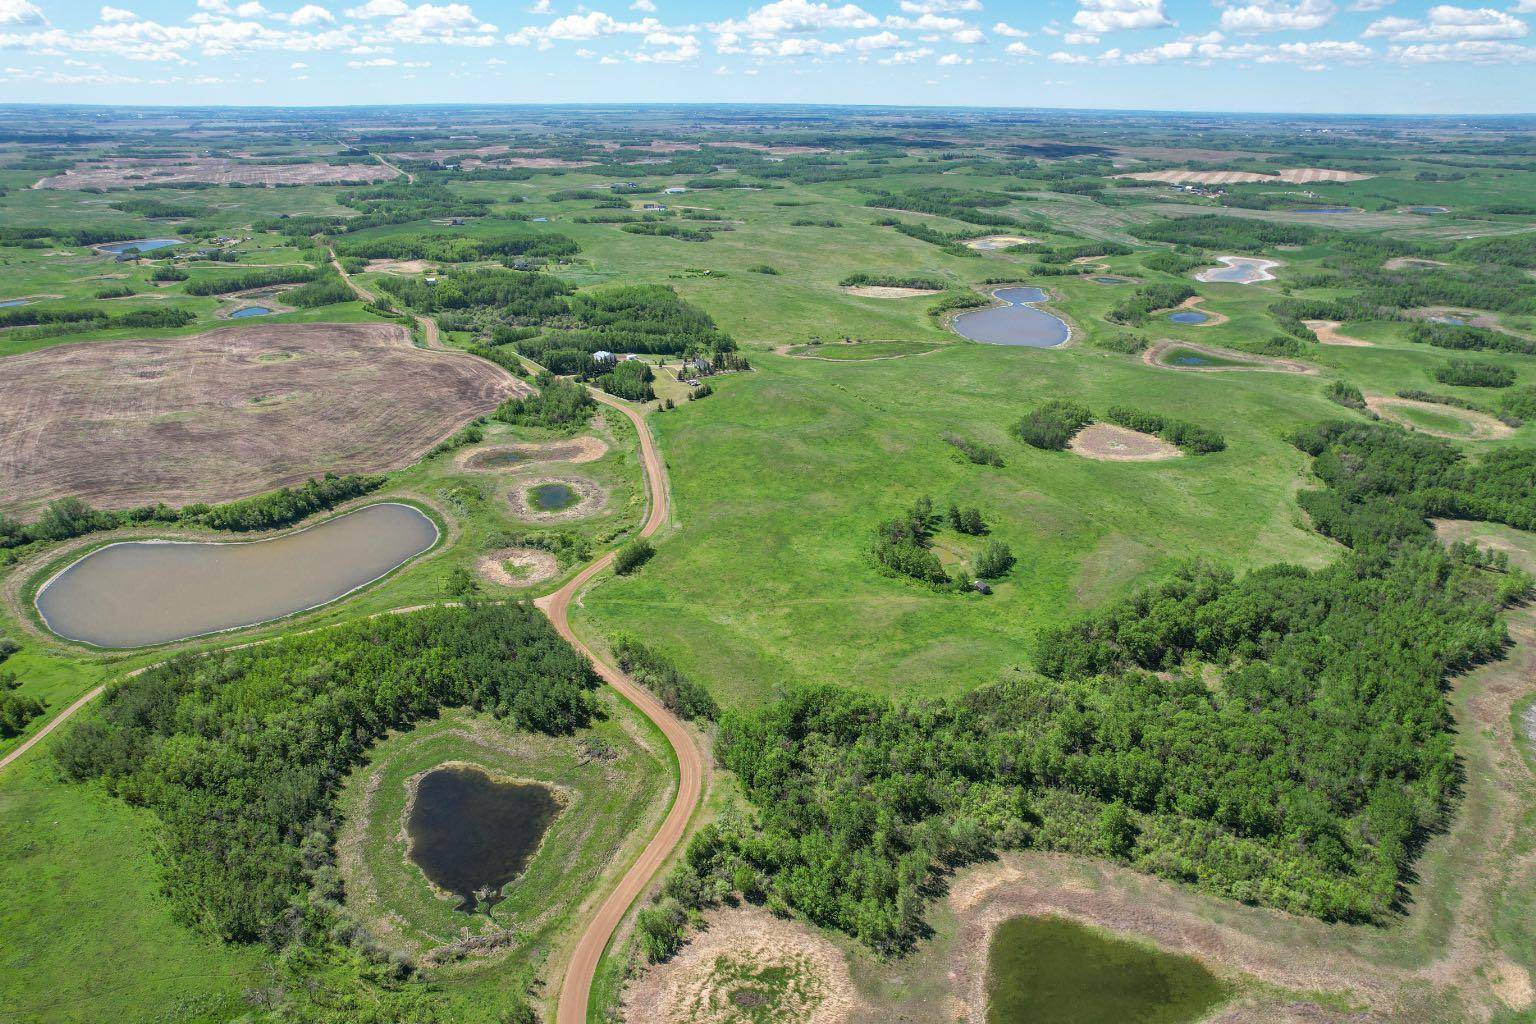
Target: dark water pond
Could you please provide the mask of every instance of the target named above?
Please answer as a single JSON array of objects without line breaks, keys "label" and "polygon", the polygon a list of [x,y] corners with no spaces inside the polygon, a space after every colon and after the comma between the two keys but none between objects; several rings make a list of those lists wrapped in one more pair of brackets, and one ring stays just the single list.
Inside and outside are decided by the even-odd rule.
[{"label": "dark water pond", "polygon": [[1187,366],[1200,366],[1211,365],[1212,361],[1206,357],[1191,355],[1181,355],[1169,359],[1170,365]]},{"label": "dark water pond", "polygon": [[1068,340],[1070,332],[1066,323],[1051,313],[1037,308],[1034,304],[1046,301],[1048,297],[1042,289],[1030,287],[1013,287],[996,290],[992,295],[1008,304],[961,314],[954,319],[953,326],[958,333],[971,340],[994,345],[1047,348],[1059,346]]},{"label": "dark water pond", "polygon": [[35,603],[47,626],[63,637],[105,648],[129,648],[172,641],[260,623],[329,603],[383,576],[437,542],[438,529],[431,519],[413,506],[380,502],[278,538],[251,542],[190,542],[134,541],[111,544],[85,555],[43,586]]},{"label": "dark water pond", "polygon": [[1115,285],[1128,283],[1127,279],[1123,278],[1108,276],[1097,276],[1091,279],[1095,282],[1106,285]]},{"label": "dark water pond", "polygon": [[524,454],[516,449],[497,449],[478,453],[470,457],[465,463],[467,467],[478,470],[489,470],[513,467],[524,460]]},{"label": "dark water pond", "polygon": [[134,248],[142,253],[183,244],[184,240],[177,238],[161,239],[142,239],[119,242],[103,245],[97,247],[100,251],[115,254],[120,254]]},{"label": "dark water pond", "polygon": [[1208,314],[1194,310],[1182,310],[1168,315],[1167,319],[1175,323],[1190,325],[1197,325],[1207,323],[1211,318]]},{"label": "dark water pond", "polygon": [[483,903],[488,907],[498,900],[503,887],[521,874],[562,808],[553,790],[544,785],[499,781],[480,769],[466,766],[446,766],[432,770],[420,778],[406,826],[410,856],[434,885],[461,898],[459,909],[470,913]]},{"label": "dark water pond", "polygon": [[536,486],[530,490],[530,506],[537,510],[550,512],[564,510],[576,504],[580,497],[573,487],[561,483],[549,483]]},{"label": "dark water pond", "polygon": [[988,1024],[1187,1024],[1200,1019],[1229,996],[1226,986],[1194,959],[1153,950],[1058,918],[1017,917],[1003,923],[995,933],[989,953],[988,987]]},{"label": "dark water pond", "polygon": [[229,314],[229,318],[236,319],[269,315],[274,311],[268,307],[256,305],[244,307]]}]

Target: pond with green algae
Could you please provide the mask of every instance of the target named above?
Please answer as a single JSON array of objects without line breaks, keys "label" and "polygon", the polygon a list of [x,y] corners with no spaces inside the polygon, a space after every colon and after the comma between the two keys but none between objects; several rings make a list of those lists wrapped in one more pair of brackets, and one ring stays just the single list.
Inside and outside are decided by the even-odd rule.
[{"label": "pond with green algae", "polygon": [[575,505],[580,499],[580,494],[570,485],[556,482],[541,484],[530,489],[529,496],[529,504],[533,509],[543,512],[553,512],[565,510]]},{"label": "pond with green algae", "polygon": [[1149,948],[1064,919],[1026,916],[1003,921],[995,933],[989,949],[987,987],[987,1024],[1189,1024],[1202,1019],[1231,995],[1228,985],[1194,959]]}]

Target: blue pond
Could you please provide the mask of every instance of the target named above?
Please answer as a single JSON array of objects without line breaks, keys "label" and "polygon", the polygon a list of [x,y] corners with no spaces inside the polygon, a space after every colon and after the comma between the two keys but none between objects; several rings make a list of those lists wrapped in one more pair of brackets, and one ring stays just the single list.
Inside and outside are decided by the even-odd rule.
[{"label": "blue pond", "polygon": [[1034,304],[1046,301],[1048,296],[1042,289],[1030,287],[1010,287],[996,290],[992,295],[1006,305],[964,313],[953,320],[953,327],[958,333],[971,340],[992,345],[1046,348],[1059,346],[1068,340],[1070,331],[1066,323],[1051,313],[1037,308]]},{"label": "blue pond", "polygon": [[134,248],[142,253],[183,244],[184,240],[177,238],[169,239],[142,239],[119,242],[103,245],[97,247],[100,251],[115,254],[120,254]]},{"label": "blue pond", "polygon": [[15,307],[28,304],[31,300],[24,298],[18,298],[0,301],[0,308]]},{"label": "blue pond", "polygon": [[1098,276],[1091,279],[1095,282],[1106,285],[1115,285],[1128,283],[1127,279],[1123,278],[1107,276]]},{"label": "blue pond", "polygon": [[1190,325],[1197,325],[1207,323],[1211,318],[1208,314],[1195,310],[1182,310],[1168,315],[1167,319],[1175,323]]},{"label": "blue pond", "polygon": [[1201,366],[1210,364],[1210,360],[1203,357],[1186,355],[1176,357],[1171,360],[1172,365],[1185,366]]},{"label": "blue pond", "polygon": [[1431,216],[1443,213],[1448,212],[1445,207],[1435,206],[1412,206],[1404,208],[1406,212],[1422,215]]},{"label": "blue pond", "polygon": [[539,223],[547,223],[549,218],[541,216],[542,217],[536,217],[532,219],[532,222]]},{"label": "blue pond", "polygon": [[1469,323],[1465,318],[1447,315],[1435,315],[1427,318],[1433,322],[1449,325],[1461,326],[1465,326]]},{"label": "blue pond", "polygon": [[248,306],[237,310],[229,314],[229,319],[236,319],[269,315],[274,311],[268,307],[260,306]]}]

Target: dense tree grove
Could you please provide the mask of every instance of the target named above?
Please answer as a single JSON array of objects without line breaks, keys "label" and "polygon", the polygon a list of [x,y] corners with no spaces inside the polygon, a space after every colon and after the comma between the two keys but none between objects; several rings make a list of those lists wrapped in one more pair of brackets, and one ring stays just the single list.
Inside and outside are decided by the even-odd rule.
[{"label": "dense tree grove", "polygon": [[596,408],[596,402],[581,383],[559,379],[548,373],[539,375],[536,381],[539,390],[530,396],[509,398],[493,414],[494,419],[515,425],[538,426],[555,429],[568,429],[584,424],[590,419]]},{"label": "dense tree grove", "polygon": [[1517,378],[1514,371],[1502,365],[1471,359],[1452,359],[1434,369],[1433,375],[1437,381],[1445,384],[1470,387],[1503,388],[1512,386]]},{"label": "dense tree grove", "polygon": [[621,633],[611,638],[611,647],[621,669],[652,693],[672,712],[687,720],[715,720],[719,713],[718,705],[704,686],[682,674],[667,657],[631,634]]},{"label": "dense tree grove", "polygon": [[[17,692],[20,682],[15,673],[8,670],[0,670],[0,738],[8,738],[21,734],[31,721],[43,712],[45,705],[37,699]],[[0,644],[8,644],[9,641],[0,640]]]},{"label": "dense tree grove", "polygon": [[1213,214],[1157,221],[1133,228],[1130,233],[1141,239],[1227,251],[1260,251],[1276,245],[1307,245],[1320,237],[1319,230],[1310,227]]},{"label": "dense tree grove", "polygon": [[1145,284],[1128,297],[1115,305],[1105,315],[1108,320],[1115,323],[1134,325],[1144,324],[1154,312],[1173,308],[1197,294],[1194,288],[1185,282]]},{"label": "dense tree grove", "polygon": [[1068,399],[1054,399],[1046,402],[1028,413],[1013,426],[1013,432],[1020,440],[1034,447],[1047,450],[1064,450],[1075,435],[1092,421],[1092,413],[1085,405]]},{"label": "dense tree grove", "polygon": [[167,891],[177,918],[228,941],[286,943],[303,913],[307,858],[328,848],[332,804],[342,777],[382,735],[450,707],[466,705],[507,719],[520,728],[558,734],[587,725],[593,713],[588,691],[598,683],[588,663],[530,605],[473,605],[378,617],[237,650],[179,657],[109,691],[96,714],[70,731],[55,751],[63,773],[75,780],[100,779],[115,795],[153,811],[161,824]]},{"label": "dense tree grove", "polygon": [[568,305],[564,298],[572,292],[572,287],[554,275],[494,268],[452,269],[438,277],[435,284],[428,284],[421,278],[388,276],[380,280],[379,287],[401,303],[427,313],[491,306],[507,324],[537,324],[567,314]]},{"label": "dense tree grove", "polygon": [[1536,354],[1536,341],[1496,330],[1468,325],[1464,326],[1432,322],[1417,322],[1409,328],[1408,336],[1410,340],[1446,349],[1475,351],[1480,350],[1502,351],[1530,355]]},{"label": "dense tree grove", "polygon": [[595,372],[590,378],[592,383],[606,393],[635,402],[651,401],[656,397],[652,385],[656,375],[650,366],[636,359],[617,362],[594,363],[590,369]]},{"label": "dense tree grove", "polygon": [[313,280],[321,273],[306,265],[298,264],[288,267],[262,268],[248,269],[236,274],[223,273],[197,277],[188,281],[183,288],[186,294],[197,296],[210,296],[286,284],[305,283]]},{"label": "dense tree grove", "polygon": [[372,259],[423,259],[457,263],[505,257],[556,259],[576,255],[580,247],[567,236],[526,227],[509,227],[497,231],[475,234],[423,231],[386,235],[368,239],[355,239],[339,242],[336,247],[337,254]]}]

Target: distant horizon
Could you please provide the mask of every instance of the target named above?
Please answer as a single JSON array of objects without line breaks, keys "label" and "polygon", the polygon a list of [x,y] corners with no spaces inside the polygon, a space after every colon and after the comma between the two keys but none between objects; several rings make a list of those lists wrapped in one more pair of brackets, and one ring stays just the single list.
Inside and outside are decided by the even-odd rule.
[{"label": "distant horizon", "polygon": [[414,110],[464,108],[496,109],[607,108],[636,110],[666,108],[697,109],[743,108],[769,108],[845,110],[1020,112],[1274,118],[1355,119],[1453,121],[1461,119],[1510,120],[1532,119],[1536,131],[1536,110],[1513,112],[1392,113],[1365,111],[1244,110],[1211,108],[1160,108],[1156,107],[1011,105],[990,103],[888,103],[854,102],[824,103],[768,100],[698,101],[623,101],[601,100],[529,102],[498,101],[433,101],[361,103],[210,103],[142,102],[131,103],[0,100],[0,110],[86,109],[91,110],[242,110]]},{"label": "distant horizon", "polygon": [[573,0],[207,0],[0,0],[0,103],[167,106],[195,98],[209,105],[290,107],[416,104],[426,91],[434,106],[539,101],[573,105],[603,103],[610,96],[643,97],[646,104],[699,103],[874,105],[871,100],[913,107],[984,107],[1215,113],[1228,104],[1257,115],[1416,116],[1523,116],[1536,90],[1536,46],[1531,43],[1536,0],[1450,3],[1433,0],[938,0],[612,0],[593,6]]}]

